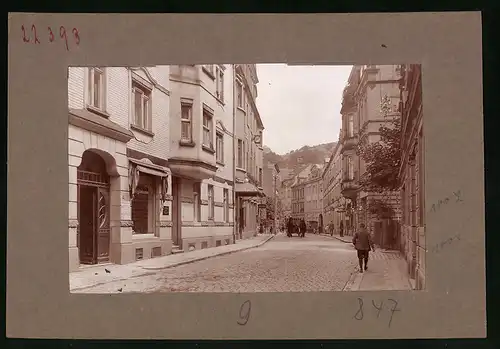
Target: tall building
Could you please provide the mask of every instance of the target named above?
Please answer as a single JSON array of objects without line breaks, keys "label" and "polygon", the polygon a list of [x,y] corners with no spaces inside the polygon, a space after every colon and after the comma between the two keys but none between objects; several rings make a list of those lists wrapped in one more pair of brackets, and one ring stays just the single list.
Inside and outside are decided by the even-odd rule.
[{"label": "tall building", "polygon": [[[81,264],[115,263],[124,264],[139,260],[233,243],[235,239],[251,236],[256,229],[258,197],[262,195],[262,139],[263,125],[255,105],[257,77],[255,65],[238,65],[215,64],[211,65],[183,65],[140,67],[70,67],[68,74],[68,96],[69,118],[68,141],[69,181],[69,263],[71,271],[77,270]],[[234,223],[235,215],[240,223],[237,230]]]},{"label": "tall building", "polygon": [[342,167],[340,148],[340,143],[337,143],[322,174],[323,190],[323,223],[325,233],[334,234],[340,234],[341,221],[343,228],[345,225],[345,200],[341,193]]},{"label": "tall building", "polygon": [[292,211],[292,190],[291,186],[294,180],[293,174],[293,170],[286,168],[281,169],[280,177],[281,179],[281,184],[278,189],[278,194],[281,205],[282,223],[286,224],[287,220],[291,217]]},{"label": "tall building", "polygon": [[294,221],[298,223],[301,219],[305,219],[305,183],[309,177],[313,168],[318,165],[310,164],[303,167],[297,168],[297,171],[290,188],[291,188],[292,196],[291,201],[292,209],[291,216]]},{"label": "tall building", "polygon": [[[342,166],[341,195],[347,200],[346,207],[346,229],[348,234],[352,234],[354,228],[360,223],[365,223],[370,232],[374,235],[377,242],[386,246],[394,246],[397,235],[397,226],[380,217],[371,208],[376,201],[381,202],[393,212],[392,223],[399,218],[399,193],[395,191],[379,193],[363,191],[358,181],[365,175],[366,165],[356,152],[357,144],[370,144],[380,140],[379,128],[393,118],[399,118],[398,106],[400,98],[399,93],[399,84],[400,76],[398,67],[394,65],[359,65],[353,67],[343,94],[341,113],[342,117],[342,129],[339,141],[341,146]],[[387,103],[385,114],[381,110],[381,104],[385,99]]]},{"label": "tall building", "polygon": [[401,83],[401,125],[402,129],[401,138],[402,158],[399,176],[401,183],[401,199],[402,207],[401,230],[401,249],[406,258],[410,277],[414,282],[417,289],[425,289],[426,244],[425,223],[425,159],[422,110],[422,87],[421,66],[416,64],[401,65],[402,78]]},{"label": "tall building", "polygon": [[170,67],[170,85],[172,90],[170,102],[170,147],[168,157],[169,166],[172,173],[172,232],[171,236],[174,247],[174,252],[205,248],[231,243],[233,239],[233,183],[234,185],[232,148],[233,138],[233,73],[231,65],[174,65]]},{"label": "tall building", "polygon": [[264,196],[263,185],[263,170],[263,133],[264,127],[255,101],[258,95],[257,85],[259,81],[255,64],[239,64],[234,66],[235,124],[235,148],[236,153],[235,184],[236,215],[237,219],[236,238],[241,239],[257,235],[260,218],[258,205],[263,203],[262,197]]},{"label": "tall building", "polygon": [[169,115],[171,88],[169,79],[170,67],[165,66],[135,68],[115,67],[70,67],[68,74],[68,98],[69,116],[68,139],[69,185],[69,271],[77,270],[81,264],[94,264],[110,262],[121,264],[171,253],[171,199],[170,170],[167,164],[171,142],[169,130],[171,126]]},{"label": "tall building", "polygon": [[323,164],[312,165],[308,178],[303,182],[304,188],[304,218],[308,228],[317,229],[322,231],[323,227],[323,213],[322,215],[323,199],[322,172]]}]

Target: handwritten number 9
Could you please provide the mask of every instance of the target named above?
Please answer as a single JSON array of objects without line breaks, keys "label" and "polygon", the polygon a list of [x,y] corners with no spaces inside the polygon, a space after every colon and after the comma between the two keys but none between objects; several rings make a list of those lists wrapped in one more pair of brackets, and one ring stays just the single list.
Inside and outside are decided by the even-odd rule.
[{"label": "handwritten number 9", "polygon": [[360,298],[358,298],[359,308],[354,317],[357,320],[362,320],[363,318],[363,300]]},{"label": "handwritten number 9", "polygon": [[75,28],[74,27],[72,31],[76,41],[76,44],[79,45],[80,41],[79,33],[77,29]]},{"label": "handwritten number 9", "polygon": [[51,29],[51,27],[48,27],[49,33],[49,41],[52,42],[55,40],[55,37]]},{"label": "handwritten number 9", "polygon": [[63,27],[65,26],[61,26],[60,29],[60,38],[64,39],[65,41],[66,48],[69,52],[68,42],[65,28]]},{"label": "handwritten number 9", "polygon": [[248,300],[241,305],[239,313],[240,320],[237,321],[238,324],[242,326],[246,325],[249,320],[251,311],[251,302]]}]

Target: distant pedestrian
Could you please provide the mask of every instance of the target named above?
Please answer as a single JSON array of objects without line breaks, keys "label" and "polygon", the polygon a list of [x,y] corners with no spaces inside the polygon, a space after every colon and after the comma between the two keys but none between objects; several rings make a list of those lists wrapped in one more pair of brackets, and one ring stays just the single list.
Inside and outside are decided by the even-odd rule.
[{"label": "distant pedestrian", "polygon": [[367,270],[367,265],[369,257],[369,252],[374,249],[373,242],[370,235],[365,226],[366,225],[361,222],[359,230],[355,233],[353,237],[352,242],[355,247],[357,251],[357,255],[359,263],[360,271],[362,274],[363,270],[363,260],[364,262],[364,270]]},{"label": "distant pedestrian", "polygon": [[340,237],[343,237],[344,226],[343,225],[343,221],[341,221],[340,224],[339,229],[340,233]]},{"label": "distant pedestrian", "polygon": [[291,217],[290,217],[288,221],[287,230],[287,236],[290,237],[291,237],[294,232],[294,223]]},{"label": "distant pedestrian", "polygon": [[300,227],[299,225],[300,233],[301,237],[305,237],[305,235],[307,227],[305,221],[302,219],[300,222]]}]

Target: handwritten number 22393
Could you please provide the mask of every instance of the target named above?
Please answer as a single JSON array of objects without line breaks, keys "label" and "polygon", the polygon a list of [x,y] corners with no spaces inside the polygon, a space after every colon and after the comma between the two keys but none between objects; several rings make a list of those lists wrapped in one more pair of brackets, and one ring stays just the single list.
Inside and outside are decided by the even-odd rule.
[{"label": "handwritten number 22393", "polygon": [[[26,43],[32,42],[36,44],[40,44],[40,42],[37,31],[36,26],[33,24],[31,27],[31,35],[27,34],[23,24],[21,28],[23,33],[23,41]],[[64,40],[66,48],[69,51],[68,39],[66,29],[64,26],[60,26],[59,31],[59,37]],[[75,45],[79,45],[80,41],[80,37],[77,28],[72,28],[72,32],[74,39]],[[51,27],[48,27],[48,32],[49,42],[55,42],[56,36],[53,31]]]}]

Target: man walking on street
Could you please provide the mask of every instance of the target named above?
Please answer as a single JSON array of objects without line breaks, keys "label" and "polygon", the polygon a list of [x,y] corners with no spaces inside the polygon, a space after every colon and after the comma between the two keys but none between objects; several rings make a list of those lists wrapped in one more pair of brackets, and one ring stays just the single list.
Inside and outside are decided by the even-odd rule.
[{"label": "man walking on street", "polygon": [[364,270],[367,270],[367,265],[369,257],[369,252],[374,249],[373,242],[369,233],[366,229],[364,223],[360,223],[360,229],[355,233],[353,237],[352,242],[356,249],[359,263],[360,271],[362,274],[363,270],[363,260],[364,262]]},{"label": "man walking on street", "polygon": [[302,238],[306,236],[305,235],[307,227],[305,222],[303,218],[300,222],[300,227],[299,225],[300,233],[300,234]]}]

